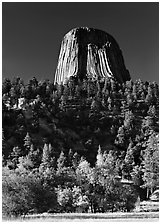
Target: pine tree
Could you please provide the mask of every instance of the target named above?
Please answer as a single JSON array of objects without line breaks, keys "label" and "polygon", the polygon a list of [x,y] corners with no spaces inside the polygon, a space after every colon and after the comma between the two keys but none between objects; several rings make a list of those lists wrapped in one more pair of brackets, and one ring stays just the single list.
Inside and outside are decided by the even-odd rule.
[{"label": "pine tree", "polygon": [[134,160],[133,151],[133,142],[130,142],[128,147],[127,150],[125,158],[125,162],[129,164],[133,164]]},{"label": "pine tree", "polygon": [[103,166],[104,162],[103,160],[103,156],[100,144],[99,146],[96,159],[96,166],[99,167]]},{"label": "pine tree", "polygon": [[144,151],[142,164],[143,168],[143,173],[144,173],[143,177],[144,185],[147,189],[147,199],[149,195],[149,191],[150,189],[151,193],[159,186],[159,136],[155,133],[153,133],[149,138],[147,142],[147,146],[145,150]]},{"label": "pine tree", "polygon": [[135,165],[134,161],[134,157],[133,153],[134,155],[133,148],[133,143],[132,140],[129,144],[128,148],[127,149],[124,161],[125,163],[124,162],[124,167],[123,172],[125,177],[126,176],[127,179],[131,179],[131,173],[133,169],[134,163]]},{"label": "pine tree", "polygon": [[32,144],[32,140],[28,132],[27,133],[24,139],[24,145],[27,150],[31,147]]},{"label": "pine tree", "polygon": [[73,152],[71,148],[68,153],[68,165],[71,166],[72,166]]},{"label": "pine tree", "polygon": [[15,169],[16,167],[17,166],[19,157],[22,156],[22,151],[20,147],[18,146],[17,146],[13,148],[12,152],[10,158],[11,156],[11,160],[13,164],[12,164]]},{"label": "pine tree", "polygon": [[128,93],[126,99],[128,105],[130,108],[133,104],[133,98],[131,93]]},{"label": "pine tree", "polygon": [[55,151],[50,142],[49,144],[49,148],[50,162],[50,167],[55,168],[56,168],[56,164]]},{"label": "pine tree", "polygon": [[133,86],[132,94],[135,101],[136,99],[137,101],[138,96],[137,98],[137,87],[135,83]]},{"label": "pine tree", "polygon": [[44,163],[47,167],[50,160],[49,149],[49,145],[45,143],[43,149],[42,161],[43,165]]},{"label": "pine tree", "polygon": [[65,167],[66,159],[66,158],[63,151],[61,151],[61,152],[58,159],[57,160],[57,172],[60,173],[61,173],[61,170],[62,172]]},{"label": "pine tree", "polygon": [[98,111],[100,107],[99,102],[98,103],[97,99],[94,98],[92,101],[91,106],[91,110],[96,111]]},{"label": "pine tree", "polygon": [[142,171],[142,167],[138,165],[137,165],[133,166],[133,168],[131,174],[132,180],[134,184],[135,185],[140,187],[142,183],[142,178],[143,172]]},{"label": "pine tree", "polygon": [[149,116],[147,116],[143,119],[142,123],[141,127],[143,127],[141,129],[143,132],[145,136],[146,136],[150,135],[153,130],[155,126],[155,123],[153,117]]},{"label": "pine tree", "polygon": [[133,114],[131,111],[128,111],[125,113],[124,126],[128,131],[133,128],[134,115]]},{"label": "pine tree", "polygon": [[148,116],[153,117],[151,118],[156,118],[157,116],[156,108],[155,105],[150,105],[149,108],[148,113],[147,111]]},{"label": "pine tree", "polygon": [[116,144],[122,147],[124,146],[125,140],[125,132],[123,124],[120,128],[119,126],[117,137],[116,135],[115,144]]},{"label": "pine tree", "polygon": [[126,81],[126,87],[130,90],[131,90],[133,85],[133,81],[131,79],[130,81]]},{"label": "pine tree", "polygon": [[36,165],[36,167],[40,165],[41,162],[39,158],[40,156],[40,152],[37,148],[37,150],[35,150],[33,143],[30,147],[29,152],[28,150],[28,155],[27,155],[29,159],[33,162],[35,168]]},{"label": "pine tree", "polygon": [[153,84],[153,92],[156,98],[158,99],[159,97],[159,87],[157,83],[155,82],[151,83]]},{"label": "pine tree", "polygon": [[76,151],[73,156],[72,163],[74,169],[76,169],[79,163],[80,159],[80,157],[78,153]]},{"label": "pine tree", "polygon": [[149,84],[148,88],[148,92],[145,99],[145,102],[149,104],[150,105],[153,101],[153,97],[154,99],[153,94],[153,90],[150,84]]},{"label": "pine tree", "polygon": [[11,82],[10,79],[6,78],[5,79],[3,82],[2,87],[2,94],[8,94],[8,96],[10,91],[12,84],[11,86]]},{"label": "pine tree", "polygon": [[107,175],[111,176],[113,178],[118,175],[118,167],[116,166],[117,162],[116,156],[115,155],[113,151],[111,149],[108,153],[107,155],[106,151],[103,155],[104,162],[104,166],[106,171],[105,171]]}]

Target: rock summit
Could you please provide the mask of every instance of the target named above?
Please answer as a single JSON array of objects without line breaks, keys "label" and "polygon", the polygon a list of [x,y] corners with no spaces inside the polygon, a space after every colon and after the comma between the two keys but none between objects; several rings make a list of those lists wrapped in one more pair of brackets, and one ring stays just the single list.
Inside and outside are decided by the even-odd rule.
[{"label": "rock summit", "polygon": [[61,45],[57,68],[56,70],[54,83],[65,83],[71,76],[77,78],[81,80],[91,78],[89,79],[95,80],[108,77],[116,80],[121,83],[130,80],[130,76],[129,71],[125,68],[124,60],[122,55],[122,51],[120,50],[119,46],[113,37],[109,34],[103,31],[96,29],[83,27],[73,29],[66,34],[63,39]]}]

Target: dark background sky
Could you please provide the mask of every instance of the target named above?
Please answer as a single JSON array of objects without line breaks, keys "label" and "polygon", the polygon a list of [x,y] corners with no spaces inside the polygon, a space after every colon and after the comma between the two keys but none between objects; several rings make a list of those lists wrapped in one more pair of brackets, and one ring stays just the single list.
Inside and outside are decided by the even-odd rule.
[{"label": "dark background sky", "polygon": [[26,82],[34,76],[41,80],[46,78],[53,80],[58,59],[61,41],[64,35],[70,30],[75,27],[84,26],[101,29],[112,35],[116,40],[122,50],[126,66],[130,73],[133,80],[140,78],[145,81],[155,81],[159,82],[159,3],[111,3],[107,2],[99,3],[93,2],[89,3],[85,2],[77,3],[58,3],[54,2],[46,3],[11,3],[7,2],[2,4],[2,62],[3,77],[11,78],[14,76],[21,76]]}]

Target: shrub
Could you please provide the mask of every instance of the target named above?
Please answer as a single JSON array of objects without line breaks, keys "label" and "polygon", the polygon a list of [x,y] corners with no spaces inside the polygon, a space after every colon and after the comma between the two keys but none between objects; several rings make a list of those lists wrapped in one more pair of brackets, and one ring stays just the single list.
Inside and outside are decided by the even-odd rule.
[{"label": "shrub", "polygon": [[25,178],[21,176],[19,176],[13,171],[11,171],[6,169],[4,170],[3,171],[2,190],[2,208],[3,216],[18,216],[24,214],[25,214],[31,209],[32,209],[34,201],[33,200],[33,193],[31,187],[32,182],[31,182],[30,178]]},{"label": "shrub", "polygon": [[56,196],[54,190],[52,190],[47,186],[43,185],[43,181],[37,174],[29,173],[30,172],[23,173],[19,173],[15,171],[12,171],[7,168],[3,168],[2,190],[3,197],[2,204],[2,208],[3,216],[6,217],[25,215],[31,211],[42,212],[44,212],[51,208],[53,208],[56,203]]},{"label": "shrub", "polygon": [[136,200],[137,200],[137,194],[135,188],[131,185],[123,185],[119,183],[113,183],[112,186],[106,188],[104,204],[103,206],[105,210],[106,211],[107,211],[111,210],[112,212],[115,211],[126,211],[128,212],[134,209]]}]

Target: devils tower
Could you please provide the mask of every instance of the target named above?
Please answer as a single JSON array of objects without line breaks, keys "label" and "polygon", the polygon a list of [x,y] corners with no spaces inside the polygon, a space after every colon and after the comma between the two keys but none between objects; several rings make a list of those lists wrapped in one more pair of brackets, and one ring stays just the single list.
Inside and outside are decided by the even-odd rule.
[{"label": "devils tower", "polygon": [[109,77],[116,80],[121,83],[131,79],[128,71],[125,66],[124,61],[121,50],[120,50],[119,46],[113,37],[109,34],[103,31],[96,29],[83,27],[73,29],[65,35],[62,41],[61,46],[55,77],[54,83],[63,83],[71,77],[75,77],[81,80],[89,78],[93,80]]}]

